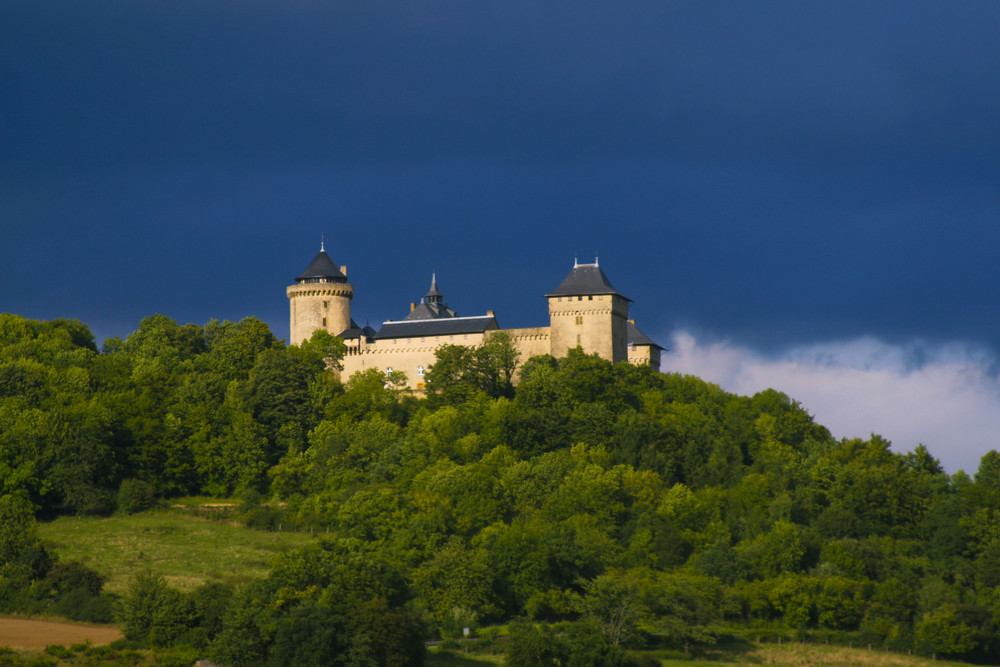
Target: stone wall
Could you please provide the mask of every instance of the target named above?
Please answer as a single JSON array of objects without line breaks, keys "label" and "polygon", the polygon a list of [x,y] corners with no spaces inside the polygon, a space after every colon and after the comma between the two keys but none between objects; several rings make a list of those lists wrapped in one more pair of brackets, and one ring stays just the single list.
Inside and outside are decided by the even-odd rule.
[{"label": "stone wall", "polygon": [[334,335],[339,334],[350,328],[350,302],[353,297],[353,287],[346,283],[300,283],[288,287],[286,293],[290,302],[290,344],[298,345],[309,338],[316,329],[324,329]]},{"label": "stone wall", "polygon": [[626,325],[628,302],[623,296],[605,295],[549,297],[549,306],[551,337],[550,353],[557,357],[565,356],[568,350],[580,346],[588,354],[596,353],[601,357],[614,363],[627,360]]},{"label": "stone wall", "polygon": [[342,378],[346,380],[354,373],[372,368],[377,368],[384,372],[392,370],[405,372],[410,389],[424,390],[424,374],[435,361],[435,351],[443,345],[449,344],[471,346],[478,346],[484,341],[483,333],[470,333],[414,338],[381,339],[349,349],[343,360]]}]

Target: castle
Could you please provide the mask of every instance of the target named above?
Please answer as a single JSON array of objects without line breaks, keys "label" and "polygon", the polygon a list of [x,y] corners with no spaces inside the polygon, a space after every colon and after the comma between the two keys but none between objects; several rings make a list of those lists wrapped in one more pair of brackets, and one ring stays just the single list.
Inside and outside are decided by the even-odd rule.
[{"label": "castle", "polygon": [[[290,344],[299,344],[310,337],[315,330],[323,329],[344,340],[347,346],[341,374],[345,379],[357,372],[372,368],[404,371],[411,389],[424,390],[424,375],[435,361],[435,349],[446,344],[477,346],[493,332],[500,330],[493,310],[481,316],[461,317],[446,304],[433,275],[429,291],[419,303],[411,303],[409,312],[403,320],[384,322],[378,332],[367,326],[361,327],[351,318],[350,307],[354,287],[347,282],[346,266],[337,267],[321,245],[321,251],[286,290],[290,303]],[[629,299],[614,289],[596,261],[592,264],[576,264],[560,285],[545,295],[548,301],[550,322],[548,326],[528,328],[504,329],[520,353],[522,362],[532,356],[546,354],[558,357],[577,347],[613,362],[626,361],[659,369],[662,347],[643,334],[628,317]]]}]

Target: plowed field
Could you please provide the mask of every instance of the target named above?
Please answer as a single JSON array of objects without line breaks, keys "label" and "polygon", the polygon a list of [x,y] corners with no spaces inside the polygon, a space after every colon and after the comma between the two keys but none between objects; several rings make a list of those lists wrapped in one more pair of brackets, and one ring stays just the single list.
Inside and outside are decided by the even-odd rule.
[{"label": "plowed field", "polygon": [[117,628],[107,627],[95,627],[46,621],[0,618],[0,647],[4,646],[17,649],[41,649],[54,644],[68,646],[89,641],[96,646],[106,644],[123,637],[122,633]]}]

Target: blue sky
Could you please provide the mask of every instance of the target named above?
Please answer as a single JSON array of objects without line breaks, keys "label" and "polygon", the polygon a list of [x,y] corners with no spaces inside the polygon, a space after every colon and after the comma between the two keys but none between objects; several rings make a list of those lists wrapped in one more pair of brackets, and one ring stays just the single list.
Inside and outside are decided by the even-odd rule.
[{"label": "blue sky", "polygon": [[98,339],[129,334],[143,316],[162,312],[184,323],[261,316],[281,338],[288,336],[285,288],[317,252],[321,233],[335,262],[347,265],[355,293],[353,312],[360,323],[399,318],[426,290],[433,269],[450,305],[464,316],[494,309],[503,327],[545,323],[544,293],[559,284],[576,257],[599,260],[616,287],[634,300],[633,313],[644,332],[672,348],[663,369],[695,373],[743,394],[774,386],[799,400],[839,437],[881,433],[903,452],[922,442],[951,470],[973,471],[1000,431],[1000,314],[996,259],[1000,236],[1000,4],[987,2],[405,2],[105,1],[10,0],[0,5],[0,309],[35,318],[76,317],[90,324]]}]

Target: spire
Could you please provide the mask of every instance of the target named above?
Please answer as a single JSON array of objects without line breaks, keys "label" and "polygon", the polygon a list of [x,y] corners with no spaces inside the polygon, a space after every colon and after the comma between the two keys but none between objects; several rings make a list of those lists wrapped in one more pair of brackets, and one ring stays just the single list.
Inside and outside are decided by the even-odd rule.
[{"label": "spire", "polygon": [[439,303],[443,302],[443,295],[439,290],[436,283],[436,271],[432,271],[432,280],[430,288],[428,292],[425,296],[426,300],[431,303]]},{"label": "spire", "polygon": [[420,304],[413,304],[410,313],[405,319],[409,320],[432,319],[447,317],[457,317],[457,313],[448,307],[444,301],[444,296],[437,286],[436,277],[436,271],[432,271],[432,278],[430,288],[426,295],[422,298]]}]

